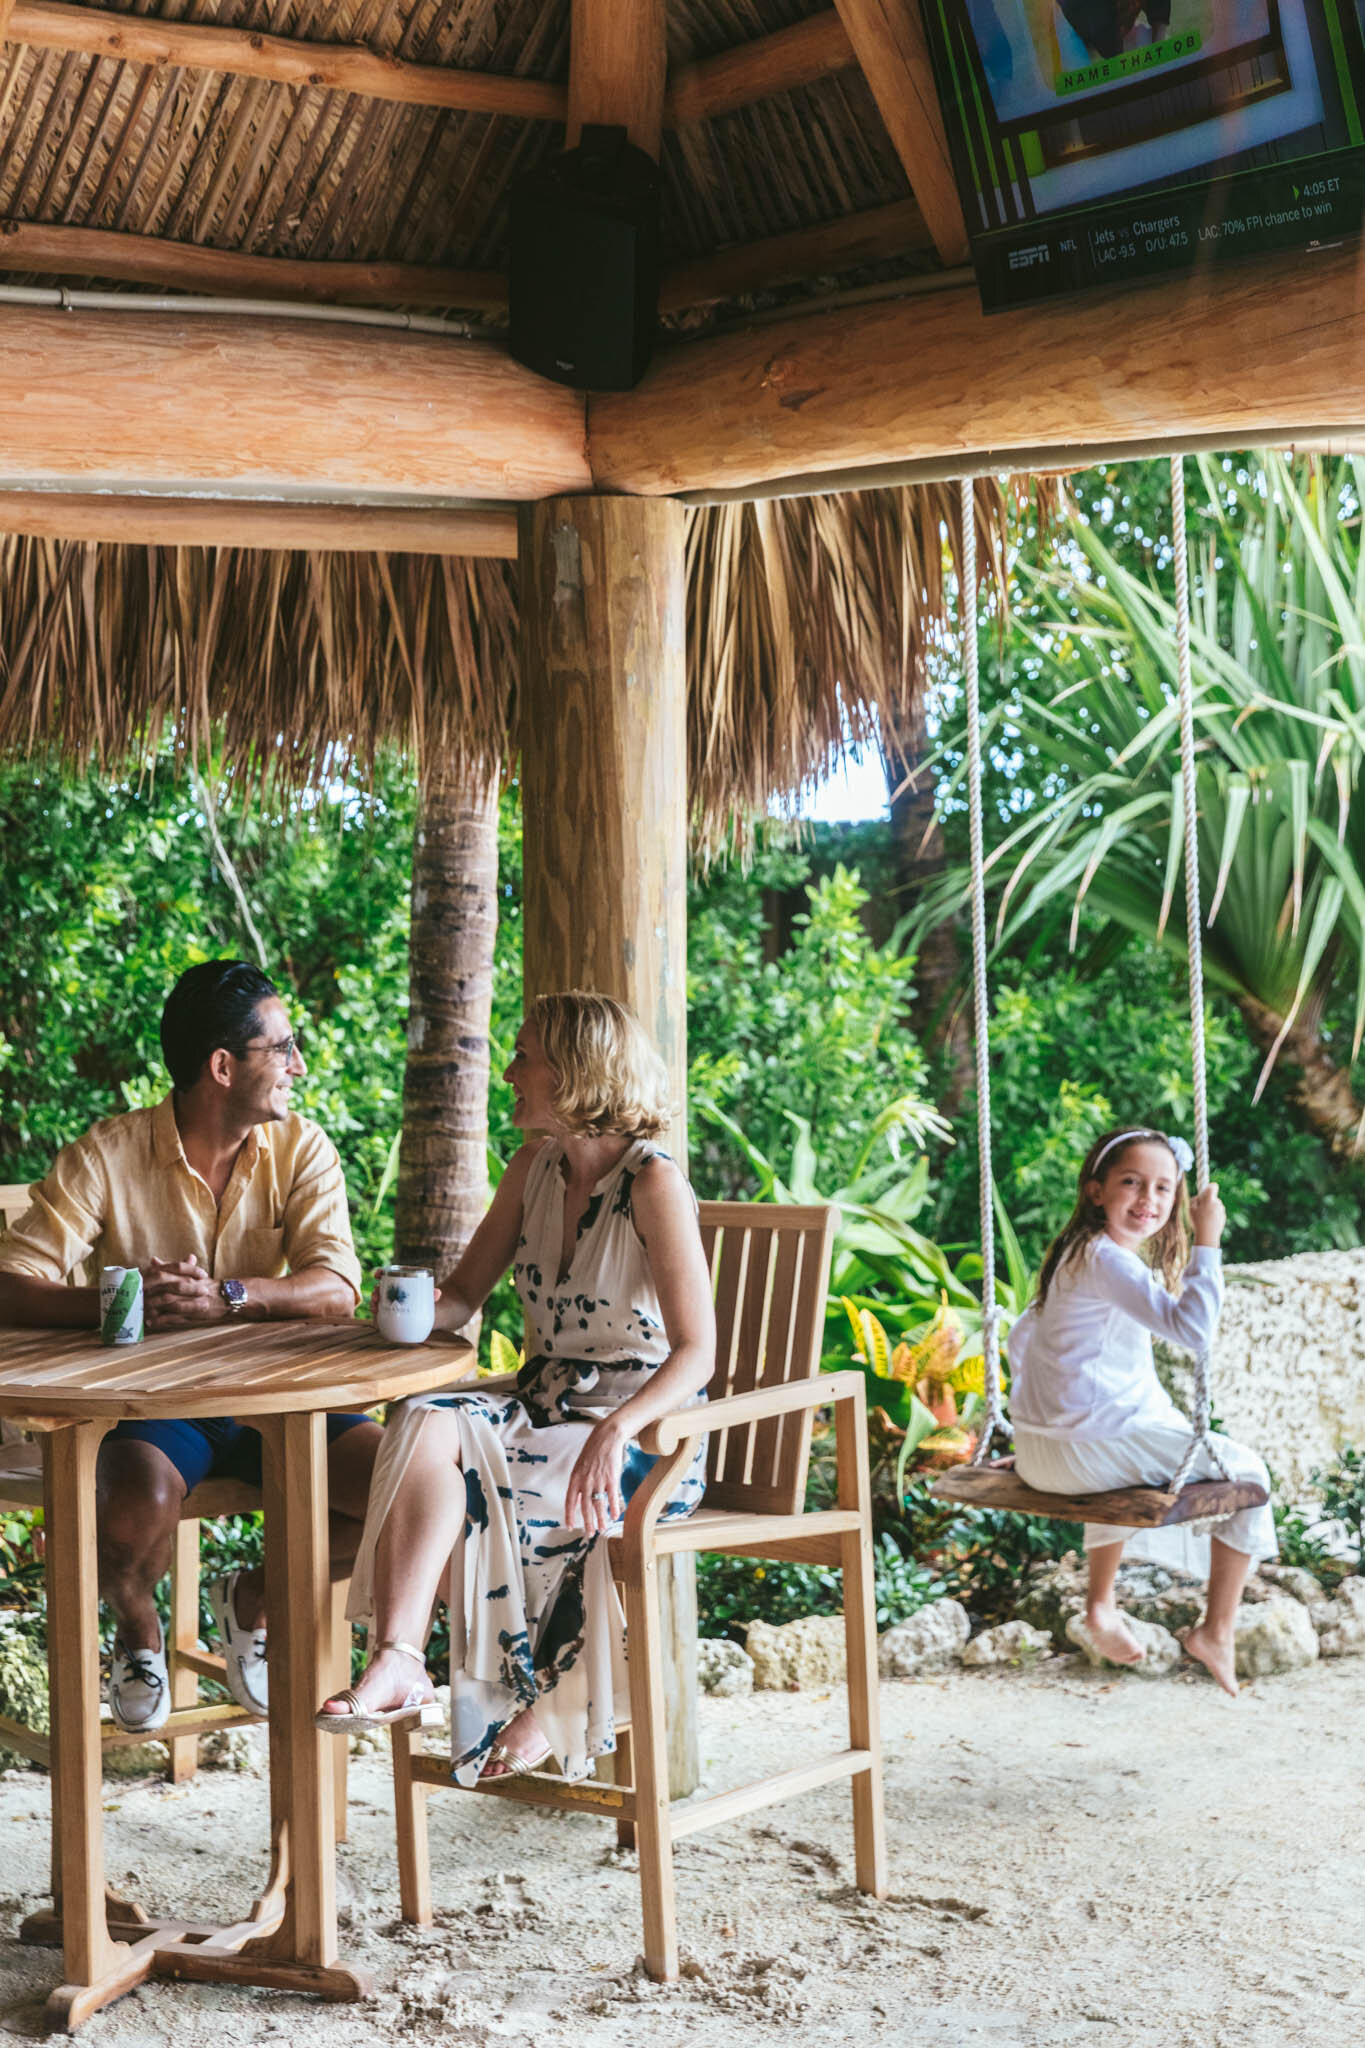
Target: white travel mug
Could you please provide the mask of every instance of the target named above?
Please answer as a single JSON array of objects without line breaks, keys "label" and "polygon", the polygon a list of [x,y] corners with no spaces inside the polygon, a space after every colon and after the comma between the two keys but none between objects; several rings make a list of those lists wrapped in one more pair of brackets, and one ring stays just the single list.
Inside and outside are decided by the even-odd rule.
[{"label": "white travel mug", "polygon": [[400,1344],[420,1344],[429,1336],[434,1324],[434,1276],[430,1269],[400,1265],[389,1265],[379,1270],[377,1319],[379,1331],[390,1342]]}]

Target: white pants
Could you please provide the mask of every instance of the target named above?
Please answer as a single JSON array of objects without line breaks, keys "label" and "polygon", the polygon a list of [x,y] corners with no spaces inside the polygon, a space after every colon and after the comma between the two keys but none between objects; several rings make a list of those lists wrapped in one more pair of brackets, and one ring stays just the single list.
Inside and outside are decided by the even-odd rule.
[{"label": "white pants", "polygon": [[[1116,1439],[1094,1440],[1051,1436],[1015,1427],[1016,1469],[1025,1483],[1041,1491],[1071,1495],[1115,1490],[1123,1487],[1166,1485],[1179,1466],[1189,1445],[1189,1429],[1183,1425],[1149,1425]],[[1124,1542],[1127,1556],[1207,1578],[1209,1566],[1209,1534],[1183,1525],[1157,1529],[1135,1529],[1106,1524],[1085,1524],[1083,1541],[1087,1550]],[[1276,1556],[1278,1548],[1269,1504],[1241,1509],[1223,1519],[1211,1530],[1220,1542],[1257,1560]],[[1212,1439],[1231,1479],[1270,1485],[1266,1465],[1256,1453],[1216,1432]],[[1206,1448],[1201,1448],[1188,1476],[1191,1480],[1221,1477]]]}]

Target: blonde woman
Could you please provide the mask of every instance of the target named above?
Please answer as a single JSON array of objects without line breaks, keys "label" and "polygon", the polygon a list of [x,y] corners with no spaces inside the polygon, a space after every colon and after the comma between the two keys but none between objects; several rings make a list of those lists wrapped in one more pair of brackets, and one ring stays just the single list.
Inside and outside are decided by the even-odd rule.
[{"label": "blonde woman", "polygon": [[[656,1141],[669,1122],[666,1070],[637,1021],[609,997],[575,991],[537,998],[522,1025],[506,1076],[516,1096],[512,1122],[526,1135],[464,1255],[440,1289],[439,1325],[461,1329],[511,1265],[525,1314],[529,1357],[514,1379],[484,1380],[406,1403],[391,1416],[375,1473],[351,1598],[351,1614],[371,1620],[372,1659],[354,1687],[325,1702],[318,1725],[340,1733],[394,1719],[431,1698],[423,1647],[438,1598],[450,1609],[453,1774],[458,1783],[532,1769],[553,1753],[567,1777],[585,1776],[594,1756],[614,1750],[616,1705],[626,1697],[623,1621],[602,1538],[619,1525],[631,1493],[654,1462],[637,1444],[641,1429],[663,1415],[701,1400],[715,1360],[711,1293],[690,1186]],[[699,1504],[706,1479],[704,1443],[664,1512],[681,1516]]]}]

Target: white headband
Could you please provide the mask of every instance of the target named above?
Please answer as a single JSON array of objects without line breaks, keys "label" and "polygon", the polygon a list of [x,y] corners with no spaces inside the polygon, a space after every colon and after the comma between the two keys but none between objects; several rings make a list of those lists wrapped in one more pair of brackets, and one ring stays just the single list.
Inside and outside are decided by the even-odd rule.
[{"label": "white headband", "polygon": [[1103,1146],[1094,1163],[1095,1172],[1109,1152],[1119,1145],[1133,1139],[1153,1138],[1166,1145],[1173,1155],[1179,1170],[1183,1173],[1188,1172],[1194,1164],[1194,1154],[1187,1141],[1180,1136],[1173,1136],[1145,1127],[1139,1127],[1118,1133]]}]

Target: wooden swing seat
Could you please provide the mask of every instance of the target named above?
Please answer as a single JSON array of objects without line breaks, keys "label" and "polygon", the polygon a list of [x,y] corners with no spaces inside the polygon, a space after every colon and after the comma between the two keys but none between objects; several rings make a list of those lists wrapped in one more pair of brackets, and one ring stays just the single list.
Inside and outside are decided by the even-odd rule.
[{"label": "wooden swing seat", "polygon": [[1086,1495],[1063,1496],[1037,1491],[1026,1484],[1011,1467],[995,1464],[978,1467],[959,1467],[944,1473],[929,1490],[935,1499],[981,1509],[1000,1509],[1060,1520],[1143,1528],[1172,1526],[1210,1518],[1221,1518],[1242,1508],[1264,1505],[1269,1497],[1265,1488],[1256,1482],[1231,1482],[1216,1479],[1189,1482],[1179,1489],[1137,1486]]}]

